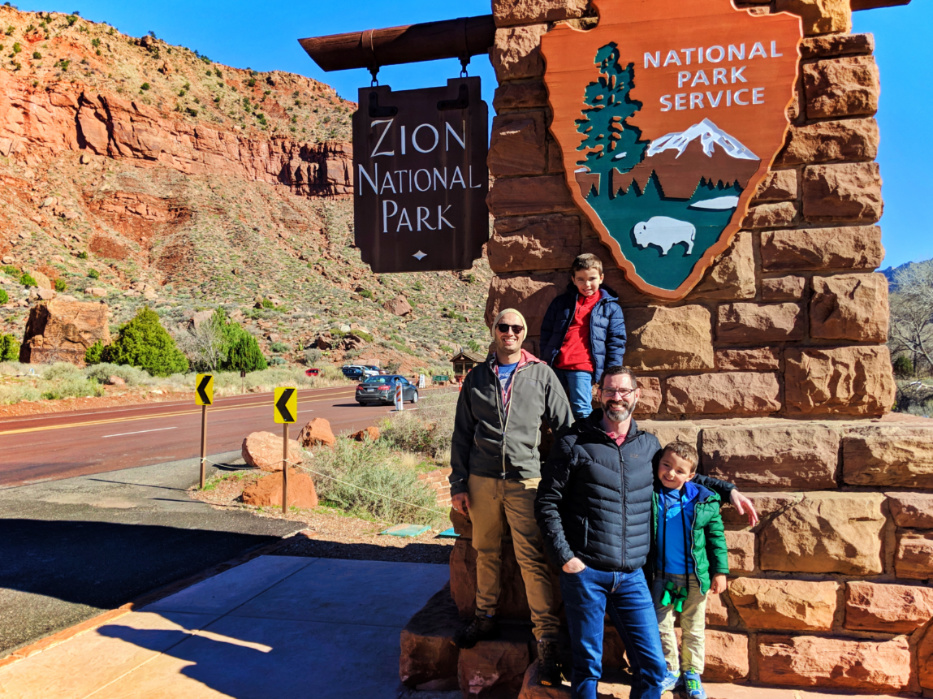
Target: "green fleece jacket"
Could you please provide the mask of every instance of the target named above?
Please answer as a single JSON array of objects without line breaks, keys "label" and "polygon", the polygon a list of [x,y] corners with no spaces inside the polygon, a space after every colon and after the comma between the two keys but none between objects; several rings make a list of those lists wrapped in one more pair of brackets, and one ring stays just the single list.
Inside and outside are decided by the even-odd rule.
[{"label": "green fleece jacket", "polygon": [[[707,488],[691,482],[687,484],[699,490],[690,527],[692,535],[692,544],[690,553],[694,567],[694,575],[704,594],[710,590],[712,576],[719,574],[729,574],[728,551],[724,534],[724,528],[720,512],[720,499],[718,495]],[[660,508],[660,494],[656,489],[652,496],[652,549],[646,571],[651,577],[657,572],[659,559],[663,554],[658,547],[658,520]]]}]

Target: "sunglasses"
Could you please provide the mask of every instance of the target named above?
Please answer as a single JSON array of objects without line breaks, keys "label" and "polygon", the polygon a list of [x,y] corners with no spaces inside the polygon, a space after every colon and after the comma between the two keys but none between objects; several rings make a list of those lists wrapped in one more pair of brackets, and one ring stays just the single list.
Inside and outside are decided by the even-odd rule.
[{"label": "sunglasses", "polygon": [[520,325],[512,325],[504,323],[499,323],[497,326],[498,331],[501,333],[507,333],[511,329],[512,332],[517,335],[523,333],[524,327]]}]

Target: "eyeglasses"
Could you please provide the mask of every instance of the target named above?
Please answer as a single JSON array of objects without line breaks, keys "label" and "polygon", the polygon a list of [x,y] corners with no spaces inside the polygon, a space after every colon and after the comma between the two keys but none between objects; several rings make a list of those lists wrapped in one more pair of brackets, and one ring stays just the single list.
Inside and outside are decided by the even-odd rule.
[{"label": "eyeglasses", "polygon": [[633,393],[637,389],[609,389],[601,388],[600,390],[605,396],[610,397],[617,396],[623,398],[627,397]]},{"label": "eyeglasses", "polygon": [[497,326],[498,331],[503,334],[508,332],[511,329],[512,332],[517,335],[523,333],[524,327],[520,325],[512,325],[504,323],[499,323]]}]

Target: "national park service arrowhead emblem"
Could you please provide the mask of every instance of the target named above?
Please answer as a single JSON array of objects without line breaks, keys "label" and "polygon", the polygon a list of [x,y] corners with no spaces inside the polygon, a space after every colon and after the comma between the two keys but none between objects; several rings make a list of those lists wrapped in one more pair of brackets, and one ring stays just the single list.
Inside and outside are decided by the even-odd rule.
[{"label": "national park service arrowhead emblem", "polygon": [[696,285],[715,258],[727,248],[746,214],[749,202],[783,144],[799,68],[800,17],[788,14],[758,14],[734,8],[730,0],[595,0],[600,22],[587,32],[563,25],[543,36],[542,50],[546,63],[545,80],[553,113],[551,131],[561,147],[566,178],[572,194],[631,283],[642,292],[668,300],[680,300]]}]

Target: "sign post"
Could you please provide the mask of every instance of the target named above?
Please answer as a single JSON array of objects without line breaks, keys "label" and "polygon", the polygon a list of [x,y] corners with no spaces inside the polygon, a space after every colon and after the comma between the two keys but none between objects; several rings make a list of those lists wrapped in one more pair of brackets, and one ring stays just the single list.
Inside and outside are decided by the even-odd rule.
[{"label": "sign post", "polygon": [[205,485],[207,437],[206,433],[207,419],[207,406],[211,405],[213,401],[213,376],[210,374],[199,374],[196,378],[196,404],[202,406],[201,427],[200,477],[200,488],[203,489]]},{"label": "sign post", "polygon": [[276,423],[283,425],[283,453],[282,472],[283,476],[282,505],[283,515],[287,513],[287,483],[288,461],[288,440],[289,424],[295,423],[297,415],[297,389],[293,387],[280,387],[275,389],[274,396],[274,418]]},{"label": "sign post", "polygon": [[482,246],[488,239],[488,211],[485,201],[488,190],[488,108],[481,98],[479,77],[448,79],[447,86],[394,92],[387,85],[359,89],[359,108],[353,115],[354,218],[355,242],[361,250],[362,259],[377,273],[410,272],[469,269],[482,252]]}]

